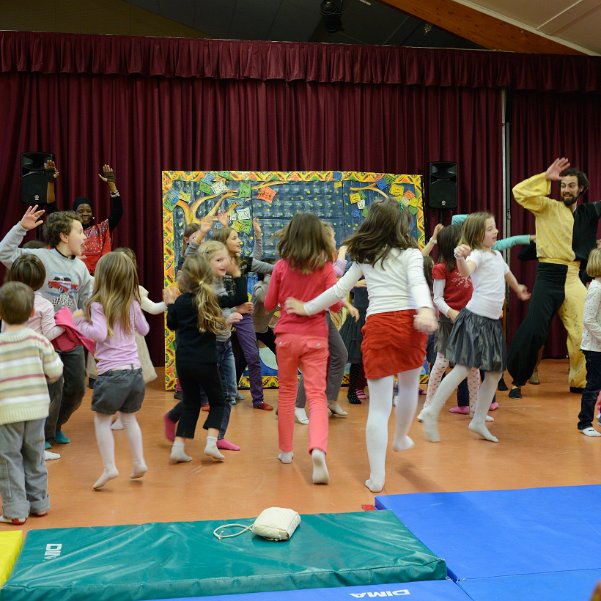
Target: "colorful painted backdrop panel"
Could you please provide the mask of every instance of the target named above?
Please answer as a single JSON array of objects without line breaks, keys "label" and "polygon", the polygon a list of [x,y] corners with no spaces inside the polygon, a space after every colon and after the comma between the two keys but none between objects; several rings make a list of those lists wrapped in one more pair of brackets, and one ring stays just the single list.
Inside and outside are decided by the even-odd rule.
[{"label": "colorful painted backdrop panel", "polygon": [[[332,226],[339,244],[357,229],[375,199],[387,196],[395,198],[410,214],[413,234],[421,247],[424,243],[424,221],[422,199],[422,179],[420,175],[408,175],[361,172],[266,172],[210,171],[201,172],[163,171],[162,175],[164,246],[164,268],[165,286],[174,285],[176,267],[183,253],[183,232],[187,225],[208,215],[227,212],[243,243],[242,254],[250,254],[254,243],[252,221],[255,217],[260,220],[263,233],[263,257],[276,257],[277,233],[295,213],[305,211],[314,213]],[[166,385],[169,390],[175,385],[174,337],[172,332],[165,328]],[[278,385],[275,375],[264,375],[264,385],[270,387]],[[275,373],[267,364],[265,374]]]}]

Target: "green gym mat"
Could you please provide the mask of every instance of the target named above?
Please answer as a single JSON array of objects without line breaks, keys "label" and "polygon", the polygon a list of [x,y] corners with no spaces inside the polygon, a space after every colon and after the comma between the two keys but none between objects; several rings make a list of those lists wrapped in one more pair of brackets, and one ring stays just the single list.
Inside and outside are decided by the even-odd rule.
[{"label": "green gym mat", "polygon": [[[300,525],[290,540],[285,542],[268,541],[247,532],[237,537],[219,540],[212,534],[215,528],[229,522],[219,521],[159,523],[125,526],[35,530],[29,532],[12,574],[0,595],[1,601],[103,601],[152,599],[392,583],[445,579],[446,564],[413,536],[390,510],[354,513],[303,515]],[[232,521],[249,526],[255,520],[243,519]]]}]

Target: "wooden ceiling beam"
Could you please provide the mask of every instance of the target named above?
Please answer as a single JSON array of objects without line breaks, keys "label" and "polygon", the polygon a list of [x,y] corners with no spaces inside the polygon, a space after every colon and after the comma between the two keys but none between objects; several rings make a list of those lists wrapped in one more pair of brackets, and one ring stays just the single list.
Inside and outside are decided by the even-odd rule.
[{"label": "wooden ceiling beam", "polygon": [[456,35],[473,42],[487,49],[527,53],[583,55],[583,53],[572,48],[518,27],[512,24],[466,6],[450,0],[381,0],[382,2]]}]

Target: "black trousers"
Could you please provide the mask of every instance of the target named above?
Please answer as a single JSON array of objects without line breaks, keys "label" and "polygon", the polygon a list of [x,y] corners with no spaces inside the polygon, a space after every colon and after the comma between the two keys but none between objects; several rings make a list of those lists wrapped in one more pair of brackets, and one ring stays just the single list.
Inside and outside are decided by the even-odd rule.
[{"label": "black trousers", "polygon": [[525,384],[532,374],[537,363],[539,349],[546,343],[552,318],[561,306],[565,298],[565,287],[568,267],[564,265],[545,263],[538,263],[536,278],[529,305],[527,315],[520,325],[513,338],[508,356],[507,369],[512,377],[514,385],[521,386]]},{"label": "black trousers", "polygon": [[585,391],[583,392],[581,400],[581,409],[578,418],[578,429],[583,430],[592,426],[594,417],[594,412],[599,392],[601,389],[601,352],[583,350],[585,357],[587,374]]},{"label": "black trousers", "polygon": [[225,403],[220,374],[216,364],[204,364],[200,363],[192,364],[177,362],[176,367],[183,394],[184,411],[177,427],[176,436],[193,439],[201,408],[201,390],[205,391],[209,401],[209,410],[207,418],[203,426],[204,429],[214,428],[219,429],[222,422]]}]

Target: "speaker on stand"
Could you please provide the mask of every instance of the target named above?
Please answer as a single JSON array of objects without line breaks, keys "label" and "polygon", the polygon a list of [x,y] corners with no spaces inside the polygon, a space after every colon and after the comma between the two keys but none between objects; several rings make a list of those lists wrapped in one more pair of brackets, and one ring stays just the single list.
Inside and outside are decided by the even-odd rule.
[{"label": "speaker on stand", "polygon": [[25,204],[31,205],[47,203],[47,187],[48,181],[44,166],[48,160],[54,160],[54,153],[36,151],[38,152],[25,152],[20,155],[21,193],[21,201]]},{"label": "speaker on stand", "polygon": [[448,161],[437,161],[428,163],[428,204],[430,208],[438,209],[439,213],[439,222],[442,222],[443,210],[457,208],[457,190],[458,184],[457,163]]}]

